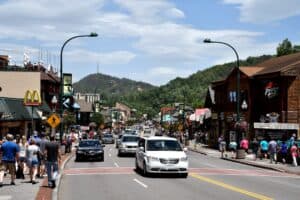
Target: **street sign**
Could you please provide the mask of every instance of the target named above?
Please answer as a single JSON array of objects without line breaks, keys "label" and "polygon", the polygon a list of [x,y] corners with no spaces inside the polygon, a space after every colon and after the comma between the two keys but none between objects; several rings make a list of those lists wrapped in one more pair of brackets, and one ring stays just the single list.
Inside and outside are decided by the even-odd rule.
[{"label": "street sign", "polygon": [[48,124],[53,128],[57,127],[60,123],[60,119],[58,115],[54,114],[52,114],[47,120]]}]

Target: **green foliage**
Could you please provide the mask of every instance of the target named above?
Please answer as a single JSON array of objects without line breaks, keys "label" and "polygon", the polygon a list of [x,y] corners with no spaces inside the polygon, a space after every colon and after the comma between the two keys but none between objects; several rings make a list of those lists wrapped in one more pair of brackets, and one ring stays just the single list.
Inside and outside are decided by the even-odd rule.
[{"label": "green foliage", "polygon": [[283,40],[283,42],[278,45],[277,50],[277,54],[278,58],[280,56],[291,54],[296,52],[296,49],[293,47],[291,42],[290,42],[287,38]]},{"label": "green foliage", "polygon": [[102,124],[104,124],[104,118],[102,114],[100,113],[93,113],[92,117],[90,119],[91,122],[95,122],[97,125],[98,126]]}]

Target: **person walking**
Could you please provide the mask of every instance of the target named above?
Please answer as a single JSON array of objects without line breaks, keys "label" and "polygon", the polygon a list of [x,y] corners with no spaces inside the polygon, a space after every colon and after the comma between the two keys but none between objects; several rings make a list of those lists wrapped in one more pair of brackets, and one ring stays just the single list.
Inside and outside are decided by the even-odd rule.
[{"label": "person walking", "polygon": [[237,150],[237,145],[236,141],[231,141],[229,144],[229,148],[231,152],[231,158],[235,158],[236,148]]},{"label": "person walking", "polygon": [[20,142],[18,144],[20,150],[19,155],[19,160],[18,167],[20,168],[19,171],[21,172],[20,177],[21,178],[25,179],[25,176],[24,176],[26,169],[26,149],[28,145],[27,144],[26,136],[22,136]]},{"label": "person walking", "polygon": [[298,150],[298,145],[295,143],[294,143],[291,148],[290,150],[292,158],[293,163],[293,167],[294,165],[295,167],[299,165],[297,164]]},{"label": "person walking", "polygon": [[218,139],[219,147],[220,153],[221,151],[221,158],[224,158],[224,154],[226,150],[226,142],[223,135],[221,135]]},{"label": "person walking", "polygon": [[285,141],[282,141],[282,142],[280,146],[279,152],[281,156],[282,160],[282,163],[285,164],[286,162],[287,157],[288,149],[287,145]]},{"label": "person walking", "polygon": [[263,158],[267,158],[268,146],[268,142],[264,139],[260,142],[261,156],[261,160]]},{"label": "person walking", "polygon": [[45,158],[46,160],[45,151],[45,147],[47,142],[49,142],[49,141],[46,137],[46,133],[41,133],[41,139],[39,143],[40,153],[40,162],[38,174],[40,174],[40,177],[43,177],[46,171],[45,168]]},{"label": "person walking", "polygon": [[268,147],[268,151],[270,156],[270,163],[272,164],[274,160],[275,164],[277,164],[277,142],[275,140],[271,140],[269,143]]},{"label": "person walking", "polygon": [[8,140],[1,144],[2,160],[0,171],[0,187],[2,187],[3,183],[4,172],[8,169],[11,176],[11,185],[15,185],[16,166],[15,165],[19,158],[19,149],[18,145],[14,142],[13,141],[14,138],[13,135],[9,134],[6,135],[6,140]]},{"label": "person walking", "polygon": [[259,144],[259,143],[255,137],[251,143],[251,145],[253,152],[255,156],[254,160],[256,160],[258,156]]},{"label": "person walking", "polygon": [[59,150],[59,145],[56,141],[55,143],[55,137],[51,135],[50,138],[50,142],[46,143],[45,148],[46,162],[48,181],[48,186],[54,188],[56,187],[56,179],[58,172],[58,163],[60,162],[61,158]]},{"label": "person walking", "polygon": [[243,138],[240,143],[240,148],[246,150],[244,151],[248,153],[249,143],[247,139],[245,138]]},{"label": "person walking", "polygon": [[28,145],[26,152],[27,165],[29,169],[30,178],[30,182],[33,184],[35,184],[37,183],[36,179],[38,163],[39,163],[38,158],[38,154],[40,154],[40,150],[36,143],[34,139],[30,139],[29,143],[29,147]]}]

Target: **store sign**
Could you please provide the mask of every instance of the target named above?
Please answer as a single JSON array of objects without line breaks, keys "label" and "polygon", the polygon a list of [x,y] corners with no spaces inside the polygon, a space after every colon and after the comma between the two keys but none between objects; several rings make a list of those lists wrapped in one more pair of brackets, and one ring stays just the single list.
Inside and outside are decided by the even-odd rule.
[{"label": "store sign", "polygon": [[73,96],[72,78],[72,74],[66,73],[64,73],[63,76],[63,96]]},{"label": "store sign", "polygon": [[271,99],[277,96],[278,96],[279,92],[279,88],[276,83],[269,81],[271,82],[268,82],[265,88],[265,96],[269,99]]},{"label": "store sign", "polygon": [[24,97],[24,105],[27,106],[37,106],[41,105],[42,101],[41,100],[40,94],[39,92],[35,90],[31,91],[32,90],[27,90]]},{"label": "store sign", "polygon": [[299,130],[299,124],[289,123],[262,123],[254,122],[254,128],[257,129],[270,129],[287,130]]}]

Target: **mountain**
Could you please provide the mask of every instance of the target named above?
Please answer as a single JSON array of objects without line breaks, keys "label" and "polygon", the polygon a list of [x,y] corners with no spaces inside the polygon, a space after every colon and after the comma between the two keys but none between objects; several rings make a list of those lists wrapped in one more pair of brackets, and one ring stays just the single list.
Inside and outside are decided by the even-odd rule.
[{"label": "mountain", "polygon": [[155,88],[156,87],[152,85],[147,83],[134,81],[129,79],[113,77],[111,76],[98,73],[96,74],[91,74],[85,77],[79,81],[73,84],[73,87],[75,92],[86,93],[99,93],[103,95],[107,98],[117,97],[120,96],[135,92],[140,92]]},{"label": "mountain", "polygon": [[[136,92],[120,97],[119,101],[126,104],[131,107],[137,109],[140,113],[147,113],[151,116],[157,114],[162,106],[171,106],[175,102],[182,102],[195,108],[203,106],[208,88],[211,83],[212,82],[224,79],[231,71],[236,65],[236,62],[232,62],[219,65],[217,65],[191,75],[186,78],[177,78],[171,81],[165,85],[145,91],[141,92]],[[245,60],[240,60],[240,66],[254,66],[259,63],[271,58],[273,56],[267,55],[256,57],[250,57]]]}]

